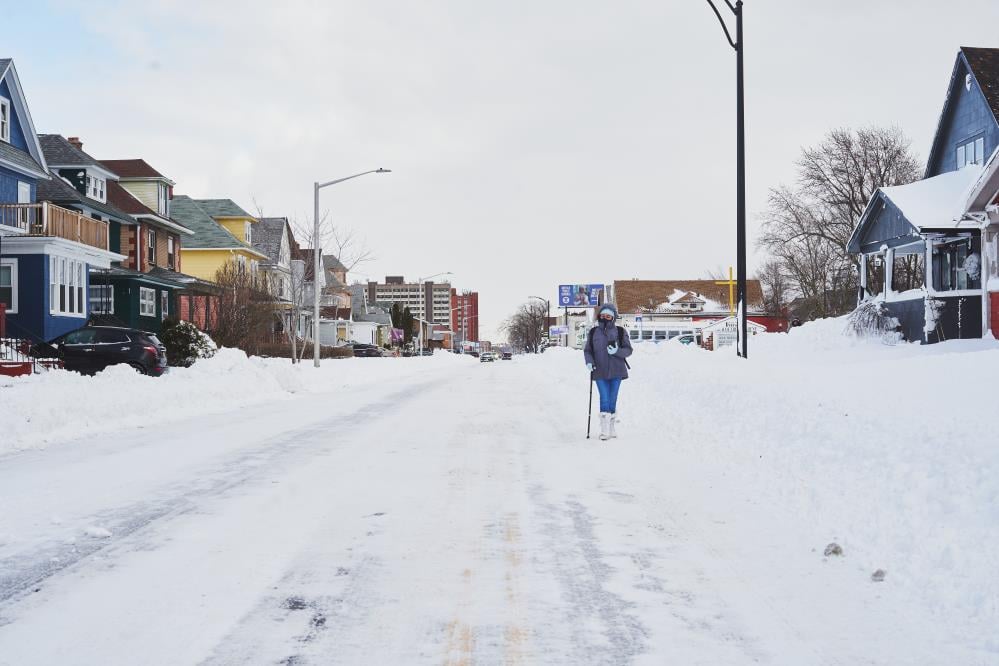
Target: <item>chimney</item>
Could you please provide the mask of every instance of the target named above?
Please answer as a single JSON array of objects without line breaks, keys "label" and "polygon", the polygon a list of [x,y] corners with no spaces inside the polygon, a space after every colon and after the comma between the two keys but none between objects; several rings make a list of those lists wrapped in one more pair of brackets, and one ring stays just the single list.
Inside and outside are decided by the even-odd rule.
[{"label": "chimney", "polygon": [[83,144],[78,137],[68,137],[67,142],[71,144],[75,148],[82,151]]}]

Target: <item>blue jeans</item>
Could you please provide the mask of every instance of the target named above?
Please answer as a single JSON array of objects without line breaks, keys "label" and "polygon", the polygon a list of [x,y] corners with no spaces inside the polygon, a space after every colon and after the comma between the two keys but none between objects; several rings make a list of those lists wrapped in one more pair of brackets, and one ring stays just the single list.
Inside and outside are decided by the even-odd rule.
[{"label": "blue jeans", "polygon": [[616,413],[616,406],[618,394],[622,380],[621,378],[616,378],[612,379],[595,379],[598,388],[600,399],[600,411],[605,412]]}]

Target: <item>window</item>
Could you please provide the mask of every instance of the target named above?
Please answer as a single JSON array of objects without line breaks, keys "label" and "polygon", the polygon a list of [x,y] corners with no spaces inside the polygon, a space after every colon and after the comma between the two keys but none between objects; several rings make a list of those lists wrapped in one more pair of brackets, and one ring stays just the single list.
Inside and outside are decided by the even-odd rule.
[{"label": "window", "polygon": [[155,290],[150,288],[140,287],[139,290],[139,295],[140,315],[155,317],[156,313],[156,294]]},{"label": "window", "polygon": [[247,266],[247,262],[246,257],[241,255],[237,255],[237,263],[238,269],[242,272],[246,270]]},{"label": "window", "polygon": [[63,339],[63,343],[67,345],[77,345],[92,344],[96,341],[97,333],[96,329],[80,329],[67,334]]},{"label": "window", "polygon": [[248,244],[252,244],[252,226],[250,222],[244,222],[244,230],[245,242]]},{"label": "window", "polygon": [[168,186],[164,183],[159,183],[157,193],[157,211],[160,215],[169,216],[168,203]]},{"label": "window", "polygon": [[156,259],[156,231],[150,228],[147,232],[147,239],[148,261],[149,265],[155,266],[157,262]]},{"label": "window", "polygon": [[[17,181],[17,203],[22,204],[28,204],[32,202],[30,182]],[[28,231],[30,224],[34,218],[34,210],[29,208],[19,208],[17,211],[17,226]]]},{"label": "window", "polygon": [[62,257],[50,256],[49,267],[49,279],[50,297],[49,312],[53,315],[83,317],[85,313],[84,291],[86,284],[86,264],[82,261],[69,259]]},{"label": "window", "polygon": [[114,314],[114,289],[113,285],[99,285],[91,284],[89,288],[89,305],[91,314]]},{"label": "window", "polygon": [[87,197],[103,202],[106,201],[105,186],[105,179],[95,176],[88,175],[86,179],[87,183]]},{"label": "window", "polygon": [[161,319],[165,319],[169,314],[169,292],[166,290],[162,290],[160,293],[161,309]]},{"label": "window", "polygon": [[169,269],[174,270],[175,268],[175,240],[173,236],[168,236],[167,241],[167,265]]},{"label": "window", "polygon": [[892,291],[901,292],[923,288],[925,275],[925,253],[920,246],[920,252],[905,254],[895,254],[894,263],[892,269]]},{"label": "window", "polygon": [[101,329],[96,331],[95,340],[95,344],[126,344],[130,342],[130,338],[124,331],[113,329]]},{"label": "window", "polygon": [[933,249],[933,286],[936,291],[949,291],[971,289],[979,289],[981,285],[981,265],[980,256],[974,248],[972,239],[967,237],[960,237],[936,242]]},{"label": "window", "polygon": [[644,340],[652,340],[653,338],[653,331],[651,330],[642,330],[641,333],[641,339]]},{"label": "window", "polygon": [[984,161],[984,137],[978,137],[962,144],[957,147],[957,168],[959,169],[968,164],[982,164]]},{"label": "window", "polygon": [[10,101],[4,97],[0,97],[0,140],[9,143],[10,141],[10,120],[11,116],[10,107]]},{"label": "window", "polygon": [[0,302],[6,306],[6,311],[11,314],[17,314],[18,296],[18,259],[4,259],[0,261]]}]

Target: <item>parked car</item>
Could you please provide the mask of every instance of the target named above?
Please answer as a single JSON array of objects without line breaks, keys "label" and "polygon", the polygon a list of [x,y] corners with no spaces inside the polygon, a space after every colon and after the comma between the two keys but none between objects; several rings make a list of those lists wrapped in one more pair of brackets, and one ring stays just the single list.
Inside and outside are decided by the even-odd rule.
[{"label": "parked car", "polygon": [[493,362],[498,359],[496,359],[496,355],[492,352],[481,352],[479,358],[480,362]]},{"label": "parked car", "polygon": [[375,345],[364,343],[359,343],[355,342],[350,345],[353,351],[354,357],[381,357],[382,355],[380,348]]},{"label": "parked car", "polygon": [[155,335],[138,329],[104,326],[86,326],[63,335],[47,343],[41,343],[32,347],[31,354],[37,357],[62,359],[65,369],[85,374],[96,374],[111,365],[127,364],[143,374],[158,376],[167,372],[168,365],[165,347]]},{"label": "parked car", "polygon": [[502,360],[512,360],[512,352],[508,351],[504,351],[501,356]]}]

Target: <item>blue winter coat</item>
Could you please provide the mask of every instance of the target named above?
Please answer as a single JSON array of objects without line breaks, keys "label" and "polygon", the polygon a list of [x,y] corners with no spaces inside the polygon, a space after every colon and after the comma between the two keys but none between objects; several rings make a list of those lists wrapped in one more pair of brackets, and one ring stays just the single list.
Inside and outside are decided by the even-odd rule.
[{"label": "blue winter coat", "polygon": [[[628,379],[628,368],[625,359],[632,354],[633,349],[627,330],[621,329],[620,336],[616,325],[617,311],[613,305],[603,304],[599,309],[610,308],[615,312],[615,319],[608,322],[598,319],[597,325],[588,334],[584,352],[585,362],[594,364],[594,369],[591,375],[591,379]],[[619,348],[616,354],[612,355],[608,353],[607,348],[609,344],[618,344]]]}]

